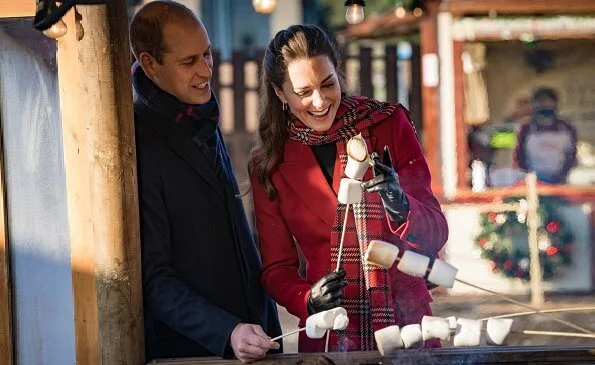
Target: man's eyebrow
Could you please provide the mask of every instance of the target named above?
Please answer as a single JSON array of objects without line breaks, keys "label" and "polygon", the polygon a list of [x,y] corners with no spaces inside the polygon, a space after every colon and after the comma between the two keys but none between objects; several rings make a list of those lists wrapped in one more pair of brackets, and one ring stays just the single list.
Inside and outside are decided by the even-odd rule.
[{"label": "man's eyebrow", "polygon": [[[190,54],[192,55],[187,55],[177,59],[179,60],[177,61],[182,61],[196,56],[196,54]],[[211,51],[212,47],[210,44],[205,51],[202,53],[206,53],[210,51]]]},{"label": "man's eyebrow", "polygon": [[[321,83],[322,84],[326,82],[334,76],[334,74],[331,74],[325,78]],[[306,86],[302,87],[295,87],[294,90],[300,90],[309,88],[309,86]]]}]

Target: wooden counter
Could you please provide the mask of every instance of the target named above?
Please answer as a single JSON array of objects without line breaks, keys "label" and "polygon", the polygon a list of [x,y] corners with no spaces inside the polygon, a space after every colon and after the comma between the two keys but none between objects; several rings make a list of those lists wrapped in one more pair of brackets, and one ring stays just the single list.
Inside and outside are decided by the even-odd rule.
[{"label": "wooden counter", "polygon": [[[357,364],[364,365],[387,364],[397,364],[401,365],[416,364],[533,364],[555,363],[564,364],[595,364],[595,342],[592,346],[583,346],[561,347],[550,346],[492,347],[428,349],[413,349],[403,350],[393,356],[383,358],[377,351],[365,352],[333,353],[321,354],[294,354],[272,355],[254,364],[262,365],[325,364],[325,361],[315,361],[325,355],[337,365]],[[175,365],[196,365],[211,364],[215,365],[242,364],[237,360],[225,360],[215,357],[206,357],[202,358],[172,359],[154,360],[148,364]]]}]

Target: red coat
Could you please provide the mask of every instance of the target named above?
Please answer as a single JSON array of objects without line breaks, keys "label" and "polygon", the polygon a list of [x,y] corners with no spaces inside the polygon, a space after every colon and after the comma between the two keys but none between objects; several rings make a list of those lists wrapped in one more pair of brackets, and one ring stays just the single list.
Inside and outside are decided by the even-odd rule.
[{"label": "red coat", "polygon": [[[284,158],[272,178],[279,197],[272,203],[253,173],[252,177],[253,195],[263,268],[261,279],[263,286],[278,303],[300,319],[300,326],[303,326],[308,315],[306,303],[311,285],[331,270],[330,235],[336,212],[339,184],[343,174],[343,168],[337,158],[335,165],[332,190],[327,182],[310,146],[288,139],[285,144]],[[369,128],[368,150],[380,153],[385,145],[389,146],[392,158],[402,186],[408,197],[410,210],[407,221],[399,227],[387,219],[383,229],[384,240],[394,243],[402,249],[415,249],[419,252],[435,256],[445,243],[448,235],[447,223],[439,205],[430,188],[430,174],[419,142],[403,108],[398,108],[393,116]],[[390,271],[396,322],[399,326],[421,322],[422,315],[431,314],[429,305],[431,298],[423,280],[397,271],[396,264]],[[309,340],[302,331],[299,343],[299,352],[324,351],[324,340]],[[305,281],[299,274],[299,258],[294,242],[294,238],[307,261]],[[363,180],[373,177],[370,169]]]}]

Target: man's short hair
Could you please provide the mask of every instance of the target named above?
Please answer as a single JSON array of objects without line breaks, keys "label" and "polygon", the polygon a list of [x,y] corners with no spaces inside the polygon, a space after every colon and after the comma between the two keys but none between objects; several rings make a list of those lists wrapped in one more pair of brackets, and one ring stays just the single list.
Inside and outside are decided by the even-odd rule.
[{"label": "man's short hair", "polygon": [[558,93],[553,88],[547,87],[540,87],[535,90],[532,97],[532,102],[534,103],[548,100],[549,101],[559,102],[558,101]]},{"label": "man's short hair", "polygon": [[133,17],[130,26],[130,41],[133,54],[138,61],[141,53],[146,52],[156,59],[161,65],[163,61],[163,56],[168,50],[164,40],[163,33],[166,24],[171,22],[186,21],[199,21],[195,14],[191,10],[185,6],[176,2],[167,0],[156,0],[148,3],[141,7]]}]

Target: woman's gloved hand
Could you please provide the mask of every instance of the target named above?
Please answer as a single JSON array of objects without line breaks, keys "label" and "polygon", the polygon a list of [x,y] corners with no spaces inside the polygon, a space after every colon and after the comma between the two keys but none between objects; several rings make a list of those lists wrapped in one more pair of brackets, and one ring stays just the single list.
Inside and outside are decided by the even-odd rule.
[{"label": "woman's gloved hand", "polygon": [[310,295],[308,299],[308,311],[310,315],[337,307],[341,306],[343,297],[342,288],[348,285],[345,279],[346,273],[342,267],[339,271],[335,272],[334,271],[324,276],[311,287]]},{"label": "woman's gloved hand", "polygon": [[374,178],[361,185],[369,192],[378,192],[382,198],[383,205],[391,220],[400,224],[406,221],[409,211],[409,203],[405,193],[400,184],[398,176],[393,167],[388,146],[384,147],[382,161],[377,153],[372,153],[373,167]]}]

